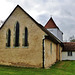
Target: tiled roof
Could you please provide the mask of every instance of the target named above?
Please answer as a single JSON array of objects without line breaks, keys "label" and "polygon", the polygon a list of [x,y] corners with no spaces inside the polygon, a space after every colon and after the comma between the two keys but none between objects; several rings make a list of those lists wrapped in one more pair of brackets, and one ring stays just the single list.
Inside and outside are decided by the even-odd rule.
[{"label": "tiled roof", "polygon": [[53,20],[52,17],[51,17],[45,26],[45,28],[58,28],[59,29]]},{"label": "tiled roof", "polygon": [[61,51],[75,51],[75,42],[66,42],[62,43],[64,44],[63,50]]}]

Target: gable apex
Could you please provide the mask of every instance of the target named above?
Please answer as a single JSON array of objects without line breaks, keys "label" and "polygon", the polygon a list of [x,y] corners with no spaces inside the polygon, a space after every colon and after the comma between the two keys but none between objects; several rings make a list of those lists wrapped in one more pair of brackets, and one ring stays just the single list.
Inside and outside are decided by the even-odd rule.
[{"label": "gable apex", "polygon": [[50,28],[55,28],[59,29],[55,23],[52,17],[51,17],[47,23],[46,22],[45,28],[49,29]]},{"label": "gable apex", "polygon": [[0,28],[1,30],[2,28],[5,24],[7,21],[11,16],[17,8],[18,8],[24,12],[29,18],[30,16],[30,20],[31,18],[37,25],[41,25],[33,19],[21,6],[17,5],[7,18],[4,22]]},{"label": "gable apex", "polygon": [[18,5],[17,5],[7,18],[4,22],[0,28],[1,30],[2,28],[7,21],[13,13],[18,7],[21,9],[23,9]]}]

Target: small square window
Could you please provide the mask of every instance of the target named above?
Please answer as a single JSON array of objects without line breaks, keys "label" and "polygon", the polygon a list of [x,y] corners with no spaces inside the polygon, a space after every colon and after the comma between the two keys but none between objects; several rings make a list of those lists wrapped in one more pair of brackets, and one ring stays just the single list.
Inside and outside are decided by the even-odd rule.
[{"label": "small square window", "polygon": [[68,56],[72,56],[72,51],[68,51]]}]

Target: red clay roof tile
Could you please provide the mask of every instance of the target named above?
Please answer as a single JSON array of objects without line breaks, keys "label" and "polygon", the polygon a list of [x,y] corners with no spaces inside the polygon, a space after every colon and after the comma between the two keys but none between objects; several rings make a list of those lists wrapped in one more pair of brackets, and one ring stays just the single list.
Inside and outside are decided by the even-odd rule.
[{"label": "red clay roof tile", "polygon": [[45,26],[45,28],[58,28],[59,29],[53,20],[52,17],[51,17]]},{"label": "red clay roof tile", "polygon": [[66,42],[62,43],[64,44],[63,50],[61,51],[75,51],[75,42]]}]

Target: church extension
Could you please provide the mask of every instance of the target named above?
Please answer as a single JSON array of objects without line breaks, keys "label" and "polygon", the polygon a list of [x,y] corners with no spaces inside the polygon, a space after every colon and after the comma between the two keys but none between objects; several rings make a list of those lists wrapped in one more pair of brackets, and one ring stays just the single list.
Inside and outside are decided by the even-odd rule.
[{"label": "church extension", "polygon": [[50,19],[45,26],[46,27],[44,27],[38,23],[27,13],[18,5],[16,7],[9,16],[3,24],[0,29],[0,64],[3,65],[19,66],[28,67],[43,68],[47,68],[51,66],[53,64],[58,61],[62,61],[62,51],[64,46],[63,39],[63,34],[60,30],[56,25],[52,18],[50,18]]}]

